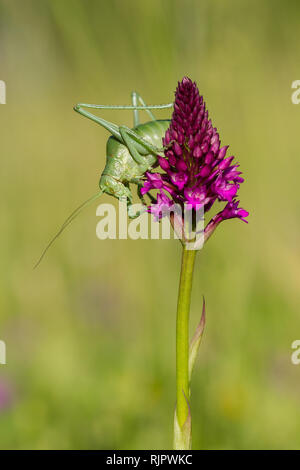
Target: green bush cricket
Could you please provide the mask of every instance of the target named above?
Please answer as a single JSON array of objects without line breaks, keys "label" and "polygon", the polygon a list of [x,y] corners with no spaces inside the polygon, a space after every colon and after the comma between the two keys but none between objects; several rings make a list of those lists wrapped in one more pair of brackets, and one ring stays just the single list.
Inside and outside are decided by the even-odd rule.
[{"label": "green bush cricket", "polygon": [[[157,155],[163,153],[162,140],[171,120],[157,120],[151,110],[167,109],[173,107],[173,103],[158,105],[146,105],[140,95],[136,92],[132,92],[131,97],[132,105],[100,105],[79,103],[73,107],[75,111],[99,124],[111,133],[106,146],[106,164],[99,182],[100,191],[83,203],[67,218],[57,233],[46,246],[35,266],[37,267],[50,247],[62,232],[85,207],[105,193],[120,199],[127,199],[128,216],[132,218],[137,217],[140,213],[133,214],[131,210],[132,202],[132,194],[129,185],[133,184],[137,185],[137,193],[143,204],[146,204],[140,192],[145,172],[152,169],[157,160]],[[89,112],[85,108],[95,109],[133,110],[133,121],[134,125],[132,129],[123,125],[119,126]],[[141,124],[139,120],[139,113],[142,109],[147,112],[151,120],[145,123]]]}]

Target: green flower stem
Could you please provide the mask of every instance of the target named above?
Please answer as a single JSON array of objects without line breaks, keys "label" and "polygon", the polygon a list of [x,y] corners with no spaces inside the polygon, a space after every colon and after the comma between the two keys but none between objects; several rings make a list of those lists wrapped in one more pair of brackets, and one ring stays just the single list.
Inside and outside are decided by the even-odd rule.
[{"label": "green flower stem", "polygon": [[178,298],[177,313],[176,336],[176,392],[177,398],[176,413],[179,426],[182,428],[188,417],[189,413],[189,409],[187,401],[189,398],[189,314],[193,275],[195,259],[197,251],[195,250],[188,250],[184,244],[183,246],[181,272]]}]

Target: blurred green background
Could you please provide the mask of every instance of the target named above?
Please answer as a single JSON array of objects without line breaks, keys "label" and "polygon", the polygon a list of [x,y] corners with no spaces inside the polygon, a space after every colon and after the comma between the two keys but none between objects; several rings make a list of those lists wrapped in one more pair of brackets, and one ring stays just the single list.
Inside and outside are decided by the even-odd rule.
[{"label": "blurred green background", "polygon": [[[180,263],[180,244],[173,240],[98,240],[95,235],[97,203],[85,211],[57,242],[37,270],[31,269],[42,249],[63,220],[80,203],[96,191],[105,162],[106,131],[72,111],[74,103],[130,104],[130,92],[137,89],[148,103],[157,104],[171,101],[178,80],[187,75],[196,81],[224,144],[228,144],[240,163],[246,179],[240,191],[241,205],[251,213],[248,226],[236,220],[224,223],[197,258],[191,312],[191,333],[199,320],[203,293],[207,303],[207,325],[192,383],[193,448],[228,449],[300,448],[300,366],[291,365],[291,341],[300,338],[299,159],[299,138],[300,106],[291,104],[291,82],[299,78],[299,46],[300,6],[298,1],[260,0],[233,1],[197,0],[0,0],[0,77],[7,85],[7,105],[0,105],[1,143],[0,338],[7,344],[7,365],[0,366],[0,445],[2,449],[162,449],[171,447],[175,389],[175,312]],[[132,113],[106,111],[106,118],[116,123],[132,125]],[[101,202],[113,202],[106,195]],[[158,116],[169,117],[168,110]]]}]

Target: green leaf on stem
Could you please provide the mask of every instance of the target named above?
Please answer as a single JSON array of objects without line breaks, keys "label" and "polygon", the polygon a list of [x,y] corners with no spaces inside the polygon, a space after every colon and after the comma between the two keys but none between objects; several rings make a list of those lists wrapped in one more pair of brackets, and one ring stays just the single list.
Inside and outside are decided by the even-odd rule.
[{"label": "green leaf on stem", "polygon": [[188,400],[183,391],[182,392],[186,400],[188,407],[188,414],[187,418],[182,427],[180,427],[177,417],[176,410],[175,406],[174,421],[174,442],[173,444],[174,450],[190,450],[191,448],[192,440],[191,417],[190,405]]},{"label": "green leaf on stem", "polygon": [[190,344],[189,357],[189,381],[191,381],[192,372],[194,367],[201,341],[205,325],[205,300],[203,296],[203,302],[202,313],[201,318]]}]

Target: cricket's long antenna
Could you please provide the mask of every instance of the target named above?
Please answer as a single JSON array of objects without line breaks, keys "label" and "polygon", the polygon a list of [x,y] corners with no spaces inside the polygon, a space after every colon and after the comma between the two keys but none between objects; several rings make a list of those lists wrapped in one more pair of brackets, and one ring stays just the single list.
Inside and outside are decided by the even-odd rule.
[{"label": "cricket's long antenna", "polygon": [[103,194],[102,190],[97,193],[84,202],[72,212],[68,218],[65,221],[59,230],[56,234],[50,241],[46,247],[43,251],[39,259],[35,265],[34,264],[34,269],[38,267],[45,255],[48,250],[54,242],[60,235],[64,230],[79,214],[83,209]]}]

